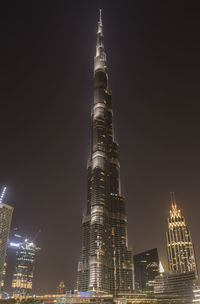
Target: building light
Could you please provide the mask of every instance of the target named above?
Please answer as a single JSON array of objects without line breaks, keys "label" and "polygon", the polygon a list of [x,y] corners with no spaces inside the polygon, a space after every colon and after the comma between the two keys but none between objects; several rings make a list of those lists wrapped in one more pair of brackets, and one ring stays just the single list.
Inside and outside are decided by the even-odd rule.
[{"label": "building light", "polygon": [[20,243],[18,243],[10,242],[10,246],[13,247],[19,247],[20,245]]}]

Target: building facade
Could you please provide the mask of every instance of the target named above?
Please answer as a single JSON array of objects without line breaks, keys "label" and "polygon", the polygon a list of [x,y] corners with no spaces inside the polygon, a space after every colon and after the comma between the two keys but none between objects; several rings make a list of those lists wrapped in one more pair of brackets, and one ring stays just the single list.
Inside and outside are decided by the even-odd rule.
[{"label": "building facade", "polygon": [[5,262],[4,265],[1,278],[1,289],[3,292],[5,285],[5,281],[7,266],[7,262]]},{"label": "building facade", "polygon": [[167,304],[168,303],[185,303],[191,304],[194,297],[194,292],[193,292],[195,280],[195,273],[196,272],[193,271],[189,272],[182,273],[172,272],[164,272],[156,277],[155,279],[154,292],[156,296],[159,301],[159,303],[164,303],[168,300]]},{"label": "building facade", "polygon": [[134,263],[134,267],[135,285],[135,289],[146,291],[144,290],[153,290],[154,282],[155,277],[159,274],[159,260],[157,248],[155,248],[150,250],[134,255],[133,259]]},{"label": "building facade", "polygon": [[171,206],[170,215],[168,219],[168,231],[166,236],[167,240],[167,248],[169,268],[170,271],[180,272],[182,273],[194,271],[197,279],[197,270],[196,266],[194,250],[190,232],[186,224],[185,219],[181,212],[181,210],[177,208],[177,206],[174,193],[171,193]]},{"label": "building facade", "polygon": [[124,198],[120,192],[120,175],[119,148],[114,139],[113,124],[113,114],[111,102],[111,93],[108,88],[108,81],[107,62],[104,47],[104,41],[102,25],[101,12],[98,24],[96,55],[94,59],[94,102],[91,115],[92,119],[91,136],[91,152],[90,159],[87,166],[88,178],[87,201],[87,209],[86,213],[83,217],[82,224],[83,238],[81,259],[78,266],[78,291],[91,291],[97,293],[110,293],[114,294],[121,291],[131,291],[133,288],[133,273],[132,250],[128,248],[127,241],[127,221]]},{"label": "building facade", "polygon": [[19,247],[16,251],[16,262],[15,273],[13,274],[12,287],[13,293],[13,297],[17,299],[21,299],[25,298],[30,295],[31,295],[32,289],[33,279],[35,264],[35,259],[37,251],[39,250],[33,242],[27,239],[25,239],[20,245],[19,243]]},{"label": "building facade", "polygon": [[3,287],[4,283],[5,275],[6,267],[5,269],[6,255],[7,247],[8,243],[8,239],[10,230],[11,221],[12,219],[13,207],[10,206],[1,202],[0,203],[0,287]]}]

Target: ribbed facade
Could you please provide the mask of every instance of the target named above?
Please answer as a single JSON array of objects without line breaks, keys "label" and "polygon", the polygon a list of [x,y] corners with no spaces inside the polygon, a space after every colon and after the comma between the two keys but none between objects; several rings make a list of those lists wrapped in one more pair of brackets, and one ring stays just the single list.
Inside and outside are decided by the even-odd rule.
[{"label": "ribbed facade", "polygon": [[181,210],[178,209],[177,206],[174,193],[171,193],[171,200],[172,206],[170,211],[170,215],[168,219],[168,231],[166,236],[167,238],[167,250],[168,256],[169,270],[172,271],[184,273],[187,272],[194,271],[197,278],[197,270],[196,266],[194,250],[190,232],[186,224],[184,216],[181,214]]},{"label": "ribbed facade", "polygon": [[119,148],[113,137],[113,115],[111,101],[111,93],[108,89],[108,79],[106,55],[104,49],[104,42],[102,26],[101,13],[98,25],[96,53],[94,60],[94,103],[91,115],[92,123],[91,157],[87,167],[88,175],[87,204],[87,211],[83,218],[82,224],[83,230],[82,256],[78,268],[78,291],[92,291],[98,293],[111,293],[115,294],[121,291],[131,291],[133,288],[132,252],[127,245],[127,222],[124,197],[120,193],[120,183],[119,176],[120,172],[119,155]]}]

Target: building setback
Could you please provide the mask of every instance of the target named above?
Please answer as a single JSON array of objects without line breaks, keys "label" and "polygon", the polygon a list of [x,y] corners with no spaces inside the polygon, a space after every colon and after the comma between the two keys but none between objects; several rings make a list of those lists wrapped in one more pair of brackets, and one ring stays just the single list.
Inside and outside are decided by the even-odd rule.
[{"label": "building setback", "polygon": [[150,250],[134,255],[133,259],[134,263],[135,286],[135,289],[142,290],[142,291],[149,290],[153,290],[153,285],[155,277],[159,274],[159,261],[157,248],[155,248]]},{"label": "building setback", "polygon": [[91,114],[92,118],[92,127],[91,152],[90,159],[87,166],[88,178],[87,201],[87,210],[82,220],[82,230],[83,234],[81,258],[78,267],[78,291],[91,291],[95,293],[110,293],[115,294],[122,291],[126,292],[133,290],[133,277],[132,250],[128,248],[127,241],[127,221],[124,198],[120,192],[120,176],[119,149],[114,137],[113,126],[113,114],[111,102],[111,93],[108,88],[108,83],[107,62],[104,47],[104,41],[101,14],[100,10],[100,18],[98,24],[96,55],[94,59],[94,103]]},{"label": "building setback", "polygon": [[168,231],[166,235],[167,241],[167,248],[168,258],[169,270],[172,271],[184,273],[187,272],[194,271],[197,279],[197,270],[196,266],[194,250],[190,232],[187,226],[185,221],[185,217],[181,214],[181,210],[177,208],[177,206],[174,193],[171,193],[171,206],[170,215],[168,219]]}]

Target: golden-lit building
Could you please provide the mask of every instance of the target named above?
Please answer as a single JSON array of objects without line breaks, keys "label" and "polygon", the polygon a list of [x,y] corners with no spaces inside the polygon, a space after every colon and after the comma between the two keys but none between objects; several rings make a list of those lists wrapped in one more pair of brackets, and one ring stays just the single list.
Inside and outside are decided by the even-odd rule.
[{"label": "golden-lit building", "polygon": [[182,215],[181,210],[177,208],[176,200],[175,198],[175,194],[170,192],[171,202],[171,206],[170,215],[168,219],[168,231],[166,236],[167,238],[167,250],[168,256],[169,270],[172,271],[183,273],[194,271],[197,279],[197,270],[196,265],[193,245],[190,232],[187,226],[185,221],[185,217]]},{"label": "golden-lit building", "polygon": [[57,294],[64,294],[66,289],[66,287],[64,281],[61,281],[58,286],[57,289]]},{"label": "golden-lit building", "polygon": [[17,299],[20,299],[25,298],[30,295],[31,295],[33,279],[34,272],[34,268],[36,252],[39,250],[33,242],[25,238],[24,242],[19,245],[19,247],[16,252],[16,267],[15,272],[13,275],[12,287],[13,291],[13,297]]},{"label": "golden-lit building", "polygon": [[[13,207],[10,206],[2,202],[6,189],[6,187],[5,186],[2,193],[0,196],[0,288],[3,287],[4,283],[5,275],[5,267],[6,255],[8,240],[9,235],[10,231],[11,219],[12,219]],[[3,279],[3,283],[2,281]]]}]

